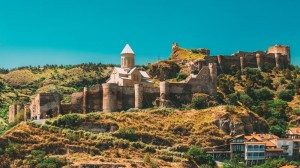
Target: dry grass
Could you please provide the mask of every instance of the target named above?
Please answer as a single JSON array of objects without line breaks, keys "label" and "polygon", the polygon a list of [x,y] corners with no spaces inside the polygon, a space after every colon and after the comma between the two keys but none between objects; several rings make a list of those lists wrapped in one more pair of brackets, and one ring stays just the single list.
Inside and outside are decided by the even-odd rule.
[{"label": "dry grass", "polygon": [[206,55],[199,53],[195,53],[190,50],[181,48],[179,48],[176,52],[175,57],[172,57],[172,59],[179,60],[185,60],[189,61],[200,60],[204,60],[206,56]]}]

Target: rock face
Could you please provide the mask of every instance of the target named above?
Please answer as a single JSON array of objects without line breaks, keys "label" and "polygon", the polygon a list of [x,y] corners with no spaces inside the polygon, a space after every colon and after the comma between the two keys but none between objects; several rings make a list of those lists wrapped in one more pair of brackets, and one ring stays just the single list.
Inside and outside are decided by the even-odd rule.
[{"label": "rock face", "polygon": [[172,61],[159,61],[161,62],[154,63],[149,66],[149,70],[148,72],[151,77],[155,79],[157,79],[161,81],[173,78],[176,78],[178,73],[179,73],[180,69],[179,65]]},{"label": "rock face", "polygon": [[[250,111],[246,111],[245,108],[243,113],[236,113],[232,111],[232,112],[223,113],[214,119],[213,123],[223,131],[232,136],[239,134],[250,134],[254,132],[259,133],[264,133],[268,131],[269,127],[265,120],[264,120],[254,113]],[[242,109],[237,109],[240,110]]]}]

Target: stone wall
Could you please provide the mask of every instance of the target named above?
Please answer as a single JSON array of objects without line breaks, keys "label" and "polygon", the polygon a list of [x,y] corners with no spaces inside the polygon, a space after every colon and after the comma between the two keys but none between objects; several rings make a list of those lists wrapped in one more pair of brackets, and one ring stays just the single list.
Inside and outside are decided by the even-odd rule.
[{"label": "stone wall", "polygon": [[[268,51],[263,51],[247,52],[239,51],[231,56],[217,55],[219,56],[206,56],[205,58],[205,62],[199,60],[195,62],[193,62],[194,66],[190,69],[195,70],[195,66],[199,70],[201,70],[203,66],[208,66],[209,63],[216,63],[219,73],[226,72],[230,71],[230,68],[234,65],[238,67],[242,70],[247,67],[252,68],[261,68],[264,66],[270,68],[278,67],[279,69],[286,68],[290,65],[291,62],[290,57],[290,47],[281,45],[276,45],[274,46],[269,47]],[[171,58],[173,58],[173,54],[177,49],[178,51],[179,46],[177,43],[173,43],[172,48],[172,53]]]},{"label": "stone wall", "polygon": [[193,76],[192,75],[188,78],[186,83],[190,85],[191,89],[191,93],[204,93],[208,94],[212,96],[216,96],[217,90],[217,64],[215,63],[209,63],[208,66],[203,66],[202,68],[197,75]]},{"label": "stone wall", "polygon": [[30,106],[31,113],[31,117],[34,117],[38,119],[44,119],[48,117],[54,117],[60,114],[61,109],[60,108],[61,95],[57,93],[41,93],[37,95]]}]

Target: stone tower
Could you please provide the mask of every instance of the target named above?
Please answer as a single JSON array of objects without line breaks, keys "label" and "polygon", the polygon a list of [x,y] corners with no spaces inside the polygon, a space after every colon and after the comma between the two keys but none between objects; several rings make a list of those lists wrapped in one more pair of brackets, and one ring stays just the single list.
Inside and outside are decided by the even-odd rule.
[{"label": "stone tower", "polygon": [[126,44],[124,48],[121,53],[121,68],[130,68],[134,67],[135,63],[134,65],[134,58],[135,54],[131,48],[129,44]]},{"label": "stone tower", "polygon": [[[277,45],[269,47],[268,52],[269,53],[274,53],[275,55],[276,67],[281,68],[279,67],[283,67],[285,66],[290,65],[291,61],[290,56],[290,47],[288,46],[280,45]],[[282,59],[279,57],[283,57],[285,62],[282,62]]]}]

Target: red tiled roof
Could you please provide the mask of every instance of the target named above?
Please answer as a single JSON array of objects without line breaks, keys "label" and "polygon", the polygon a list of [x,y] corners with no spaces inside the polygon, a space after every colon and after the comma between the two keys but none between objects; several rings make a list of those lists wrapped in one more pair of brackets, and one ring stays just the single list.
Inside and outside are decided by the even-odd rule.
[{"label": "red tiled roof", "polygon": [[300,135],[300,127],[292,127],[294,128],[288,128],[290,129],[288,130],[292,132],[292,134],[299,135]]},{"label": "red tiled roof", "polygon": [[264,141],[266,142],[266,146],[269,147],[276,147],[276,145],[270,141]]}]

